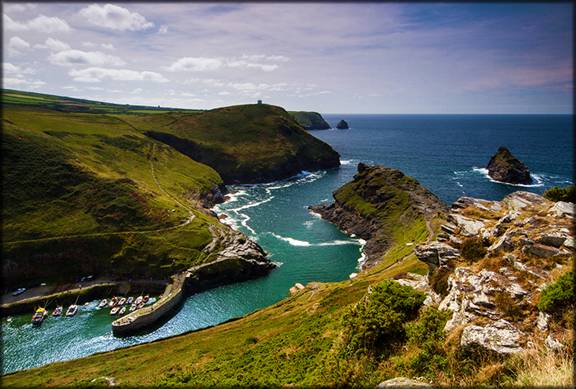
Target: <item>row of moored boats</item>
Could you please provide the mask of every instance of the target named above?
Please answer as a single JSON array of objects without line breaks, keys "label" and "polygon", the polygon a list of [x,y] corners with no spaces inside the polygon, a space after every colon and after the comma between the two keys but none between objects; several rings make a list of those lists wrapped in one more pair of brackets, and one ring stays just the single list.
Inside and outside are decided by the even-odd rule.
[{"label": "row of moored boats", "polygon": [[[107,308],[105,307],[111,308],[110,315],[122,315],[127,312],[125,311],[132,312],[147,305],[153,304],[157,298],[146,296],[130,297],[119,297],[115,296],[110,299],[103,299],[98,305],[98,309]],[[79,308],[77,304],[71,304],[64,313],[64,306],[57,306],[52,313],[52,317],[58,317],[63,315],[68,317],[75,316]],[[40,325],[48,315],[47,309],[40,307],[35,312],[32,317],[32,325]]]},{"label": "row of moored boats", "polygon": [[157,300],[153,297],[151,298],[147,295],[143,296],[133,297],[121,297],[113,296],[110,300],[104,299],[99,303],[98,308],[101,309],[106,307],[111,308],[110,315],[122,315],[127,312],[132,312],[143,307],[146,305],[152,304]]}]

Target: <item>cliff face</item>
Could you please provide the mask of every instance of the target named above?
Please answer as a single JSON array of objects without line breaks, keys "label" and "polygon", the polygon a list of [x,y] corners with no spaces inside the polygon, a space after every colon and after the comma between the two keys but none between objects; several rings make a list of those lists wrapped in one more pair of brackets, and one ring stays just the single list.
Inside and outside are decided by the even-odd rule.
[{"label": "cliff face", "polygon": [[500,147],[495,155],[490,160],[487,166],[489,174],[493,179],[501,182],[515,184],[531,184],[532,180],[528,168],[505,147]]},{"label": "cliff face", "polygon": [[316,112],[296,111],[290,111],[290,113],[298,123],[307,130],[326,130],[331,128],[330,126],[320,114]]},{"label": "cliff face", "polygon": [[367,268],[376,264],[394,241],[400,239],[403,234],[402,229],[420,230],[424,234],[429,233],[429,223],[433,218],[442,217],[446,208],[438,198],[412,178],[405,175],[398,170],[379,166],[368,166],[360,163],[354,179],[334,192],[335,203],[328,205],[318,205],[310,208],[349,234],[353,234],[367,241],[363,251],[367,258],[362,267]]},{"label": "cliff face", "polygon": [[332,147],[309,134],[297,123],[289,113],[279,107],[262,104],[227,107],[196,114],[179,116],[175,121],[164,127],[147,129],[145,125],[141,127],[148,136],[167,144],[184,154],[215,169],[222,177],[225,183],[252,183],[272,181],[292,176],[303,170],[317,170],[337,167],[340,165],[338,153]]},{"label": "cliff face", "polygon": [[[525,192],[516,192],[499,201],[489,201],[463,197],[453,204],[446,224],[441,226],[443,231],[434,242],[416,247],[415,252],[419,259],[430,265],[429,282],[439,295],[439,308],[450,311],[451,316],[444,328],[448,332],[461,328],[460,346],[465,349],[478,348],[501,354],[516,353],[536,347],[537,342],[549,349],[564,348],[568,336],[566,319],[561,315],[538,310],[544,288],[572,268],[574,249],[574,204],[562,202],[551,202],[536,194]],[[560,313],[564,307],[559,305],[553,308]]]}]

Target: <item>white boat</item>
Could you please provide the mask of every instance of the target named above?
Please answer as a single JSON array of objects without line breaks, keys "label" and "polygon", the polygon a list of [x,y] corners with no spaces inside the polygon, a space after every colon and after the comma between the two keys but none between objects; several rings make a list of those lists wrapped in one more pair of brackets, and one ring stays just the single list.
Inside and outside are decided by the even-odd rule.
[{"label": "white boat", "polygon": [[119,306],[123,306],[125,304],[126,300],[126,299],[127,298],[124,297],[120,298],[120,299],[118,303]]},{"label": "white boat", "polygon": [[61,306],[57,306],[54,311],[53,310],[52,316],[55,317],[61,316],[63,309],[63,307]]},{"label": "white boat", "polygon": [[143,300],[143,296],[138,296],[135,301],[134,303],[137,305],[139,305]]},{"label": "white boat", "polygon": [[110,308],[114,307],[117,303],[118,302],[118,298],[114,296],[113,298],[112,296],[112,298],[108,304],[109,309]]},{"label": "white boat", "polygon": [[127,303],[128,304],[132,304],[134,300],[134,299],[131,295],[129,298],[128,296]]},{"label": "white boat", "polygon": [[99,303],[98,308],[103,308],[108,304],[108,300],[106,299],[104,299]]},{"label": "white boat", "polygon": [[118,306],[114,307],[113,307],[110,313],[112,315],[116,315],[120,309],[120,307]]},{"label": "white boat", "polygon": [[154,304],[157,300],[155,297],[151,297],[145,304],[146,305],[150,305]]},{"label": "white boat", "polygon": [[130,312],[135,311],[137,309],[137,305],[134,303],[132,304],[131,305],[129,309]]},{"label": "white boat", "polygon": [[75,315],[76,314],[78,310],[78,306],[75,304],[71,305],[70,305],[66,312],[66,316],[70,317]]},{"label": "white boat", "polygon": [[123,315],[126,311],[126,306],[123,306],[118,313],[119,315]]},{"label": "white boat", "polygon": [[145,295],[143,298],[143,302],[146,303],[149,299],[149,295]]}]

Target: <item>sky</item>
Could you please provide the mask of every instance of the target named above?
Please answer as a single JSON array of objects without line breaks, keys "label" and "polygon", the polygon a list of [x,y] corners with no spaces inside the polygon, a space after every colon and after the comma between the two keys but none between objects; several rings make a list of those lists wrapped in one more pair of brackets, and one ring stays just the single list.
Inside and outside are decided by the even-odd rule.
[{"label": "sky", "polygon": [[573,95],[573,9],[571,3],[485,3],[481,4],[459,3],[268,3],[17,3],[3,2],[3,87],[125,104],[159,105],[167,107],[208,109],[237,104],[255,103],[257,99],[292,110],[307,110],[329,113],[439,114],[460,113],[572,113]]}]

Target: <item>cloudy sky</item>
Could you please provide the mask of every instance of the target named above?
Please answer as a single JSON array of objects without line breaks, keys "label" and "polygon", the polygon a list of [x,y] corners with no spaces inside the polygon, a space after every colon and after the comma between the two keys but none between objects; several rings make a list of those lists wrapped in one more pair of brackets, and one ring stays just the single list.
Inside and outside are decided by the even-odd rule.
[{"label": "cloudy sky", "polygon": [[207,108],[253,102],[258,99],[293,110],[313,110],[325,113],[568,113],[572,111],[572,9],[570,4],[517,4],[321,3],[290,4],[178,3],[67,3],[31,4],[5,2],[3,13],[3,87],[114,102],[192,108]]}]

